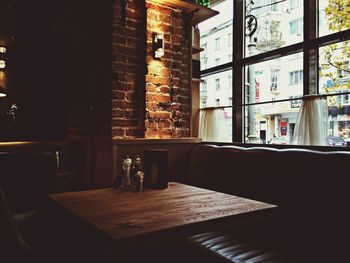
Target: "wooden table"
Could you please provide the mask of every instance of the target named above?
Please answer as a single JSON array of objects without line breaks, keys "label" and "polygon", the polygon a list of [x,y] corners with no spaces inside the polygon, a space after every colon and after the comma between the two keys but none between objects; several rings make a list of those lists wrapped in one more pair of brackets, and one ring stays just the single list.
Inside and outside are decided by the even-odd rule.
[{"label": "wooden table", "polygon": [[235,224],[258,219],[262,216],[272,214],[276,206],[269,204],[187,185],[171,182],[168,188],[163,190],[155,189],[146,189],[141,193],[123,191],[113,188],[54,194],[49,197],[63,207],[101,231],[115,242],[125,244],[127,239],[137,242],[163,240],[167,238],[177,238],[215,229],[231,224]]}]

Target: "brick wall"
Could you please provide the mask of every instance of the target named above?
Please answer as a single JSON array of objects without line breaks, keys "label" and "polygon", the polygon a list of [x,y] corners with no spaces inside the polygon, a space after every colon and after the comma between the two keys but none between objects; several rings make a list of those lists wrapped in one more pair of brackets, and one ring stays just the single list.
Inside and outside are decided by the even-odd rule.
[{"label": "brick wall", "polygon": [[146,13],[144,1],[136,0],[126,1],[125,10],[121,5],[121,0],[114,0],[113,15],[113,60],[112,64],[113,68],[112,87],[112,136],[115,138],[121,138],[144,137],[145,93],[146,48],[145,47],[146,21],[145,17]]},{"label": "brick wall", "polygon": [[[135,137],[158,138],[189,137],[189,115],[190,107],[189,74],[189,60],[188,37],[185,27],[185,19],[180,11],[171,9],[165,6],[156,5],[152,1],[126,0],[125,14],[120,0],[114,0],[113,15],[113,67],[112,90],[112,137],[117,138],[131,138]],[[165,56],[160,60],[153,59],[152,36],[154,32],[163,33],[165,42]]]},{"label": "brick wall", "polygon": [[[180,10],[174,10],[167,7],[153,4],[152,1],[147,1],[147,61],[146,88],[146,113],[145,126],[146,130],[145,135],[146,138],[166,138],[189,137],[189,113],[190,107],[189,78],[189,48],[188,33],[186,31],[185,19]],[[164,34],[164,45],[165,55],[159,60],[153,58],[153,33],[159,33]]]}]

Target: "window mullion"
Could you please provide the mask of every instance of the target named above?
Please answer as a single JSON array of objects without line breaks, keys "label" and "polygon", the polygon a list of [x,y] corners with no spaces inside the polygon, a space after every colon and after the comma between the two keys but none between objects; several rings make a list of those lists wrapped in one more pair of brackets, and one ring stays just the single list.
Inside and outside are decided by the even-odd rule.
[{"label": "window mullion", "polygon": [[318,82],[317,78],[318,74],[318,48],[312,45],[312,43],[317,37],[317,16],[316,18],[317,10],[317,0],[304,0],[304,83],[304,95],[313,94],[318,94]]},{"label": "window mullion", "polygon": [[234,22],[233,29],[234,27],[233,42],[233,66],[233,103],[234,107],[233,116],[233,142],[242,142],[243,137],[243,118],[242,120],[243,112],[242,106],[243,102],[242,92],[243,84],[243,67],[242,63],[244,42],[243,44],[244,36],[244,30],[243,32],[244,24],[244,0],[234,0]]}]

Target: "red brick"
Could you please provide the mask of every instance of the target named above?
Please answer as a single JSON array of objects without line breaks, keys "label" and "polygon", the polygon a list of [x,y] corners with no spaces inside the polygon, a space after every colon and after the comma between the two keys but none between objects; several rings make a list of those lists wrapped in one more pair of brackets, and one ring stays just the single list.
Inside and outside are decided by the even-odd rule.
[{"label": "red brick", "polygon": [[149,112],[150,114],[150,118],[155,119],[171,119],[172,115],[171,112],[163,111],[157,111],[155,112]]},{"label": "red brick", "polygon": [[146,102],[146,109],[150,111],[155,111],[159,109],[158,104],[159,103],[152,101],[148,101],[150,102]]},{"label": "red brick", "polygon": [[114,128],[113,126],[112,131],[112,136],[115,137],[124,137],[125,135],[125,130],[122,128]]},{"label": "red brick", "polygon": [[158,122],[158,126],[160,129],[165,128],[170,128],[171,126],[171,121],[169,120],[161,120]]},{"label": "red brick", "polygon": [[112,120],[114,121],[112,123],[114,127],[138,127],[140,124],[141,123],[137,120]]},{"label": "red brick", "polygon": [[124,91],[112,91],[112,99],[123,100],[127,97],[124,95],[126,95]]},{"label": "red brick", "polygon": [[160,85],[160,91],[163,93],[168,93],[166,94],[170,93],[171,89],[170,87],[166,85],[162,85],[161,87]]},{"label": "red brick", "polygon": [[157,86],[152,83],[147,83],[146,86],[146,91],[153,92],[157,92],[158,88],[157,90]]},{"label": "red brick", "polygon": [[145,138],[159,138],[158,131],[153,129],[147,129],[145,132]]},{"label": "red brick", "polygon": [[142,128],[135,129],[129,128],[130,129],[126,129],[126,136],[131,137],[135,137],[140,138],[144,136],[144,129]]},{"label": "red brick", "polygon": [[113,117],[120,118],[124,118],[125,116],[125,112],[124,110],[114,109],[112,111],[112,119]]}]

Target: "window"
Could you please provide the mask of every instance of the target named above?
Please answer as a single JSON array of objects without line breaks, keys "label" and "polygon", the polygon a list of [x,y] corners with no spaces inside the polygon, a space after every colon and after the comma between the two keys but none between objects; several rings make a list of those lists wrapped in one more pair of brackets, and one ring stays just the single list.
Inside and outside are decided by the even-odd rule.
[{"label": "window", "polygon": [[215,65],[217,65],[215,66],[220,65],[220,58],[216,58],[215,61]]},{"label": "window", "polygon": [[297,85],[302,84],[303,80],[303,71],[301,70],[297,70],[299,71],[295,71],[289,72],[289,85]]},{"label": "window", "polygon": [[206,101],[207,97],[207,82],[205,81],[201,83],[200,88],[200,97],[201,99]]},{"label": "window", "polygon": [[[288,4],[289,0],[282,1],[280,0],[253,0],[255,1],[246,0],[242,2],[245,14],[237,14],[236,20],[238,16],[244,18],[243,24],[245,25],[243,34],[245,35],[244,44],[244,57],[247,57],[285,47],[295,44],[303,40],[303,17],[304,15],[303,0],[301,0],[300,8],[294,9],[292,13]],[[237,36],[235,31],[234,37]]]},{"label": "window", "polygon": [[277,69],[271,69],[271,77],[270,86],[270,90],[275,92],[276,91],[277,91],[278,84],[279,72],[281,70]]},{"label": "window", "polygon": [[303,22],[302,19],[298,19],[293,21],[292,21],[289,23],[290,27],[290,34],[293,35],[301,35],[301,33],[303,29],[303,24],[302,26]]},{"label": "window", "polygon": [[228,76],[228,89],[230,89],[231,91],[232,87],[232,76],[230,73]]},{"label": "window", "polygon": [[201,48],[203,48],[203,50],[200,54],[201,57],[207,57],[207,43],[203,43],[202,45],[201,43]]},{"label": "window", "polygon": [[271,1],[271,5],[270,8],[271,6],[271,11],[274,12],[278,11],[278,7],[279,7],[277,3],[275,3],[279,1],[277,0],[273,0]]},{"label": "window", "polygon": [[232,46],[232,33],[228,33],[228,39],[227,46],[230,47]]},{"label": "window", "polygon": [[216,79],[215,80],[215,91],[220,91],[220,79],[218,78]]},{"label": "window", "polygon": [[302,6],[302,1],[304,0],[290,0],[290,8],[293,9],[294,9],[298,7]]},{"label": "window", "polygon": [[[328,135],[340,137],[350,144],[350,72],[349,68],[350,54],[350,1],[320,0],[308,0],[308,9],[311,13],[304,17],[304,0],[296,0],[276,1],[270,0],[232,0],[224,0],[213,3],[211,8],[218,10],[220,14],[200,24],[201,43],[211,43],[208,52],[209,60],[208,67],[202,71],[202,78],[208,81],[207,106],[224,108],[229,126],[227,133],[234,142],[257,143],[267,143],[275,135],[278,143],[291,143],[298,114],[301,109],[301,100],[303,96],[318,94],[327,98],[328,108]],[[215,58],[220,57],[222,62],[227,61],[228,55],[224,50],[214,54],[215,49],[220,47],[220,38],[224,39],[229,33],[222,28],[231,23],[232,28],[232,42],[235,51],[232,55],[232,60],[222,66],[219,71],[215,65]],[[218,93],[215,79],[221,79],[222,89]],[[307,35],[304,36],[304,26],[308,26]],[[235,81],[229,80],[230,73]],[[231,91],[229,83],[234,83]],[[232,1],[236,5],[234,10]]]},{"label": "window", "polygon": [[203,70],[207,69],[208,65],[208,58],[207,57],[203,57],[202,59],[201,57],[201,69]]},{"label": "window", "polygon": [[220,49],[220,38],[216,38],[215,41],[215,51],[219,51]]}]

